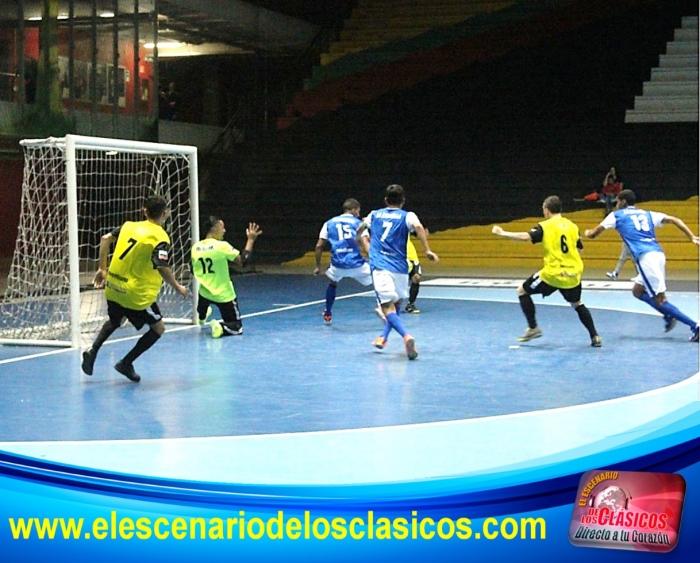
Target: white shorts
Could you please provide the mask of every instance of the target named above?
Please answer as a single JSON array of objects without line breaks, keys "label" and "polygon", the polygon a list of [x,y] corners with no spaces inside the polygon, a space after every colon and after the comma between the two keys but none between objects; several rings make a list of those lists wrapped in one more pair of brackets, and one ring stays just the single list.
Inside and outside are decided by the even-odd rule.
[{"label": "white shorts", "polygon": [[667,289],[665,279],[665,268],[666,258],[664,252],[652,251],[641,255],[637,263],[638,271],[638,275],[632,280],[636,283],[645,287],[652,297],[660,293],[665,293]]},{"label": "white shorts", "polygon": [[326,276],[332,281],[336,283],[345,278],[350,278],[354,279],[364,286],[368,286],[372,284],[372,277],[370,271],[369,264],[365,263],[362,267],[345,269],[336,267],[331,264],[326,271]]},{"label": "white shorts", "polygon": [[373,270],[372,275],[375,290],[377,294],[379,302],[383,304],[390,303],[395,303],[401,300],[406,299],[409,295],[409,278],[407,273],[396,273],[383,270]]}]

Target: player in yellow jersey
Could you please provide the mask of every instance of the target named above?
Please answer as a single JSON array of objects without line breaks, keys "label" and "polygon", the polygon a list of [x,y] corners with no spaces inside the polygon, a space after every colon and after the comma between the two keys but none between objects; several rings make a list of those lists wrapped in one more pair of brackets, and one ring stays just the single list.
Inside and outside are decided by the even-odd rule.
[{"label": "player in yellow jersey", "polygon": [[[167,203],[162,196],[151,196],[146,201],[143,210],[146,220],[138,222],[127,221],[122,226],[103,236],[100,243],[99,266],[93,281],[94,288],[105,288],[109,318],[102,327],[91,347],[82,354],[81,368],[85,374],[92,375],[94,363],[100,347],[121,324],[126,317],[137,330],[148,324],[149,329],[137,342],[135,346],[114,366],[118,372],[135,382],[140,381],[140,376],[134,371],[133,362],[159,339],[166,330],[156,299],[164,279],[185,299],[189,294],[189,290],[177,281],[168,265],[170,240],[162,226],[168,215]],[[114,253],[107,269],[108,258],[112,245],[116,242]]]},{"label": "player in yellow jersey", "polygon": [[210,305],[215,305],[220,311],[222,320],[212,320],[210,323],[212,338],[242,334],[243,329],[236,291],[231,280],[229,269],[230,261],[242,267],[250,259],[255,241],[262,232],[257,224],[251,222],[246,230],[247,242],[242,253],[223,239],[226,232],[224,221],[211,215],[205,222],[204,229],[206,237],[194,245],[191,252],[192,270],[200,285],[199,289],[197,310],[200,324],[204,324],[211,311]]},{"label": "player in yellow jersey", "polygon": [[[416,308],[415,303],[419,292],[422,275],[422,270],[416,249],[409,236],[407,243],[407,258],[409,266],[409,275],[410,283],[408,303],[405,308],[406,313],[420,314],[420,310]],[[426,237],[428,233],[428,229],[426,227]]]},{"label": "player in yellow jersey", "polygon": [[544,200],[542,208],[545,219],[528,232],[507,232],[497,225],[491,229],[494,234],[518,241],[528,241],[534,243],[542,242],[544,255],[544,267],[525,281],[517,290],[521,307],[528,323],[528,327],[525,332],[518,340],[524,342],[540,337],[543,333],[536,323],[535,308],[531,295],[542,294],[545,298],[558,290],[564,298],[576,311],[581,322],[589,332],[592,347],[600,347],[603,343],[597,332],[590,312],[581,300],[581,278],[584,267],[579,252],[583,248],[578,227],[571,221],[561,215],[562,205],[560,198],[556,196],[550,196]]}]

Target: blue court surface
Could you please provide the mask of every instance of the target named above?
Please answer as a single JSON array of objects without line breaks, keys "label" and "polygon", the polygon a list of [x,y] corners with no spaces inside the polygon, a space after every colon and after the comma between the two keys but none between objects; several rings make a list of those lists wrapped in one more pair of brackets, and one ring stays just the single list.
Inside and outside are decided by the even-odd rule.
[{"label": "blue court surface", "polygon": [[[475,473],[536,462],[617,436],[627,436],[669,419],[699,398],[698,345],[687,342],[691,330],[683,324],[664,334],[662,317],[632,297],[629,282],[590,282],[584,286],[584,301],[591,310],[604,347],[595,350],[575,312],[556,294],[548,298],[534,297],[543,337],[523,344],[516,340],[526,327],[514,289],[521,280],[439,278],[423,282],[418,301],[421,314],[401,316],[416,341],[420,357],[409,363],[399,336],[393,332],[384,351],[371,346],[383,323],[374,313],[374,295],[350,280],[340,284],[331,326],[322,321],[326,278],[301,275],[248,274],[234,279],[244,317],[244,335],[213,340],[207,327],[173,326],[135,365],[143,380],[134,385],[112,368],[139,336],[130,325],[120,330],[101,349],[92,378],[80,373],[80,351],[0,346],[0,450],[86,467],[172,478],[249,483],[350,483],[391,482]],[[668,299],[691,317],[698,318],[698,291],[669,291]]]}]

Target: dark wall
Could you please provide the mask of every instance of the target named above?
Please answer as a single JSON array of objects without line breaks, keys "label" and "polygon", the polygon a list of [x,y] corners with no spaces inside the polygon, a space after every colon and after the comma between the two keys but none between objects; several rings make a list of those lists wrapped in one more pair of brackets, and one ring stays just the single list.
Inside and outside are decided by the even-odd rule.
[{"label": "dark wall", "polygon": [[11,256],[14,251],[21,206],[21,194],[23,171],[23,161],[19,158],[0,159],[0,177],[2,181],[0,185],[0,201],[2,201],[2,221],[0,221],[0,256]]},{"label": "dark wall", "polygon": [[698,193],[698,124],[624,124],[624,116],[641,89],[683,14],[697,14],[697,3],[679,2],[642,4],[616,17],[570,31],[530,47],[444,77],[434,78],[412,88],[391,93],[371,103],[300,121],[268,145],[243,159],[240,182],[228,198],[246,194],[247,203],[223,210],[242,222],[253,218],[264,225],[266,236],[259,253],[274,259],[302,254],[311,248],[322,222],[338,211],[345,197],[358,197],[366,211],[382,204],[383,189],[390,183],[403,183],[408,193],[407,207],[416,210],[432,231],[540,214],[543,197],[557,192],[570,210],[574,200],[598,187],[611,164],[616,166],[628,186],[636,190],[641,200],[654,198],[681,199]]}]

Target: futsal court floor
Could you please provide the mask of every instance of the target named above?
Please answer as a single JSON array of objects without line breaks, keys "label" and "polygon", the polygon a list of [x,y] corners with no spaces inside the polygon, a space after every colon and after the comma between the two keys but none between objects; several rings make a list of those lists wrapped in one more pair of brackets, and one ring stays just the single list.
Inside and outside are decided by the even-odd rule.
[{"label": "futsal court floor", "polygon": [[[586,282],[583,294],[603,341],[603,348],[593,348],[575,312],[556,294],[546,299],[534,297],[543,337],[524,344],[516,341],[526,325],[514,290],[521,280],[434,278],[423,282],[418,301],[421,314],[401,316],[416,341],[420,357],[409,363],[400,338],[393,332],[384,351],[370,346],[383,324],[374,313],[374,295],[350,279],[341,283],[330,326],[322,321],[326,278],[303,275],[246,274],[234,279],[244,319],[244,335],[213,340],[207,327],[173,326],[135,365],[143,380],[134,385],[111,367],[131,348],[139,334],[127,324],[100,351],[92,378],[81,373],[79,350],[0,346],[0,450],[73,465],[124,473],[203,481],[272,484],[386,483],[486,473],[580,455],[660,427],[699,403],[698,344],[689,343],[690,330],[683,324],[664,334],[661,316],[631,296],[631,282]],[[693,318],[699,317],[697,281],[671,291],[668,299]]]}]

